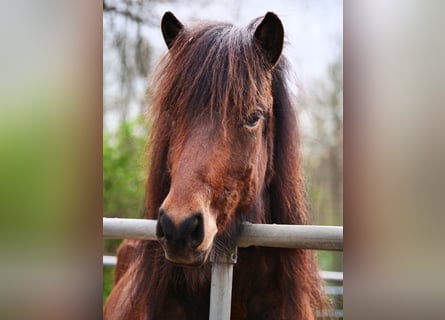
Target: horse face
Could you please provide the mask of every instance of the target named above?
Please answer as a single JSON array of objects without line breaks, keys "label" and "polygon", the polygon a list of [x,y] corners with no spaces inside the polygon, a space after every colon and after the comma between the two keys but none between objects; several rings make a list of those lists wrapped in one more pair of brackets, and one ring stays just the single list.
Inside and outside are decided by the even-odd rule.
[{"label": "horse face", "polygon": [[253,109],[245,118],[235,115],[229,120],[226,129],[207,123],[195,124],[179,134],[172,136],[170,150],[168,156],[168,163],[171,179],[170,189],[159,210],[157,233],[158,238],[165,251],[166,258],[172,262],[184,265],[199,265],[205,262],[211,250],[213,241],[216,234],[223,231],[228,222],[232,221],[237,210],[247,211],[260,190],[260,186],[264,179],[268,161],[268,146],[266,132],[266,123],[270,117],[270,110]]},{"label": "horse face", "polygon": [[[250,48],[252,53],[245,59],[240,59],[237,51],[232,50],[231,43],[226,47],[207,46],[208,54],[220,50],[213,60],[204,55],[202,65],[206,67],[205,62],[211,60],[213,65],[199,71],[200,76],[196,81],[197,92],[212,92],[214,98],[210,100],[208,109],[193,104],[193,94],[185,95],[191,99],[183,98],[187,88],[177,89],[179,85],[172,87],[171,95],[179,97],[174,100],[170,117],[171,126],[167,164],[170,177],[170,186],[168,194],[160,206],[156,234],[168,260],[177,264],[191,266],[201,265],[208,259],[216,234],[223,233],[228,224],[233,221],[235,214],[249,211],[255,198],[257,198],[264,183],[272,142],[271,130],[273,126],[271,69],[276,62],[282,49],[283,32],[281,23],[275,15],[268,13],[250,36],[251,46],[247,45],[241,52],[247,52]],[[162,26],[164,38],[178,66],[188,65],[182,59],[181,54],[187,55],[186,41],[176,39],[184,26],[169,12],[163,17]],[[204,50],[196,50],[193,63],[200,69],[199,54]],[[250,56],[259,61],[259,67],[250,69]],[[196,37],[182,34],[182,39],[196,39]],[[226,55],[228,60],[216,61],[217,57]],[[221,76],[225,72],[236,76]],[[238,68],[227,72],[228,67]],[[209,79],[212,79],[213,86],[209,85]],[[181,41],[175,48],[175,41]],[[180,54],[174,51],[180,47]],[[214,68],[220,62],[220,69]]]}]

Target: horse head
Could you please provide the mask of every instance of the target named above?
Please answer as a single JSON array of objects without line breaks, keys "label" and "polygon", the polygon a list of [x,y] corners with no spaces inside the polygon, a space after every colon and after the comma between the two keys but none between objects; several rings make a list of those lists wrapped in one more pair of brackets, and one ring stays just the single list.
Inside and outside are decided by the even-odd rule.
[{"label": "horse head", "polygon": [[162,17],[161,30],[169,52],[162,63],[163,67],[156,77],[158,93],[154,100],[157,110],[157,121],[163,123],[162,138],[165,142],[165,170],[168,176],[168,188],[159,208],[156,234],[168,260],[173,263],[188,266],[200,266],[206,261],[211,251],[217,234],[221,234],[242,215],[250,212],[267,185],[268,170],[272,170],[274,114],[273,109],[272,71],[280,57],[283,45],[283,26],[276,14],[268,13],[261,19],[255,21],[244,30],[228,25],[202,25],[197,28],[188,29],[169,11]]}]

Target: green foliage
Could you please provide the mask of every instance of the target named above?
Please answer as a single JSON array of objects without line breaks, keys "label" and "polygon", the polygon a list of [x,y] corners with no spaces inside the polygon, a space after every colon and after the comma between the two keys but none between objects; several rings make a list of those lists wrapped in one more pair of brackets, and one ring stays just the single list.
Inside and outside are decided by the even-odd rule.
[{"label": "green foliage", "polygon": [[140,135],[135,132],[141,131],[141,120],[125,122],[120,125],[115,133],[104,133],[103,152],[103,176],[104,216],[111,217],[140,217],[143,204],[145,172],[144,160],[144,148],[146,140],[145,135]]},{"label": "green foliage", "polygon": [[320,268],[320,270],[333,271],[342,271],[343,269],[343,252],[327,251],[323,251],[319,250],[321,251],[316,251],[316,253],[318,261]]},{"label": "green foliage", "polygon": [[113,285],[114,267],[103,267],[103,302],[104,304],[109,295],[112,289]]},{"label": "green foliage", "polygon": [[[146,177],[146,161],[144,154],[147,132],[143,125],[143,118],[121,123],[115,132],[105,132],[103,138],[103,208],[105,217],[137,218],[142,216],[144,200],[144,185]],[[115,254],[115,251],[121,240],[107,239],[104,242],[104,251],[109,254]]]},{"label": "green foliage", "polygon": [[[136,218],[141,217],[144,201],[144,187],[146,176],[146,160],[144,156],[145,145],[147,138],[147,131],[143,124],[142,117],[135,120],[121,123],[115,132],[104,132],[103,141],[103,201],[104,217]],[[103,267],[103,302],[105,302],[112,288],[113,280],[114,268],[110,267]],[[122,241],[121,239],[103,239],[104,254],[109,255],[115,255],[117,248]]]}]

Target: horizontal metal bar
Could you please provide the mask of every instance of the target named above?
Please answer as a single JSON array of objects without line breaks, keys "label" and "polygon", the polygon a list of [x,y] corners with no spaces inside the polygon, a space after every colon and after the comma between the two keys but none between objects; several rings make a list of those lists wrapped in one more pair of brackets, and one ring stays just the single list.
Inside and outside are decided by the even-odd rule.
[{"label": "horizontal metal bar", "polygon": [[155,229],[156,231],[156,220],[140,219],[107,218],[103,218],[103,238],[131,239],[150,240],[156,240]]},{"label": "horizontal metal bar", "polygon": [[[342,272],[324,271],[320,271],[320,275],[324,280],[329,281],[335,280],[336,281],[342,281],[343,279],[343,274]],[[115,256],[103,256],[103,266],[106,266],[113,267],[116,265],[117,261],[117,257]],[[333,278],[334,273],[335,274],[335,278]]]},{"label": "horizontal metal bar", "polygon": [[343,251],[343,227],[326,226],[298,225],[255,224],[243,223],[243,228],[238,241],[238,247],[259,246],[290,248],[296,248],[309,249]]},{"label": "horizontal metal bar", "polygon": [[117,263],[117,257],[115,256],[103,256],[103,266],[110,267],[114,267]]},{"label": "horizontal metal bar", "polygon": [[329,281],[339,281],[339,282],[343,281],[343,272],[329,271],[320,271],[320,274],[323,279]]},{"label": "horizontal metal bar", "polygon": [[[243,223],[243,227],[238,242],[238,247],[258,246],[311,249],[318,250],[324,250],[343,251],[343,227],[329,226],[293,225],[259,224]],[[156,220],[138,219],[103,218],[103,238],[127,238],[136,239],[155,240]]]}]

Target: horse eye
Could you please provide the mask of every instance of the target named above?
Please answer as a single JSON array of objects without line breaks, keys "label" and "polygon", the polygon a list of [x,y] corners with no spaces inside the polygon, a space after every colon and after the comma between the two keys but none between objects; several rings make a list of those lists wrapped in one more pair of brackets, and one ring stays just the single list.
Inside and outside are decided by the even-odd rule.
[{"label": "horse eye", "polygon": [[261,112],[258,111],[251,114],[246,118],[245,123],[248,127],[254,127],[258,125],[259,120],[263,118],[263,116]]}]

